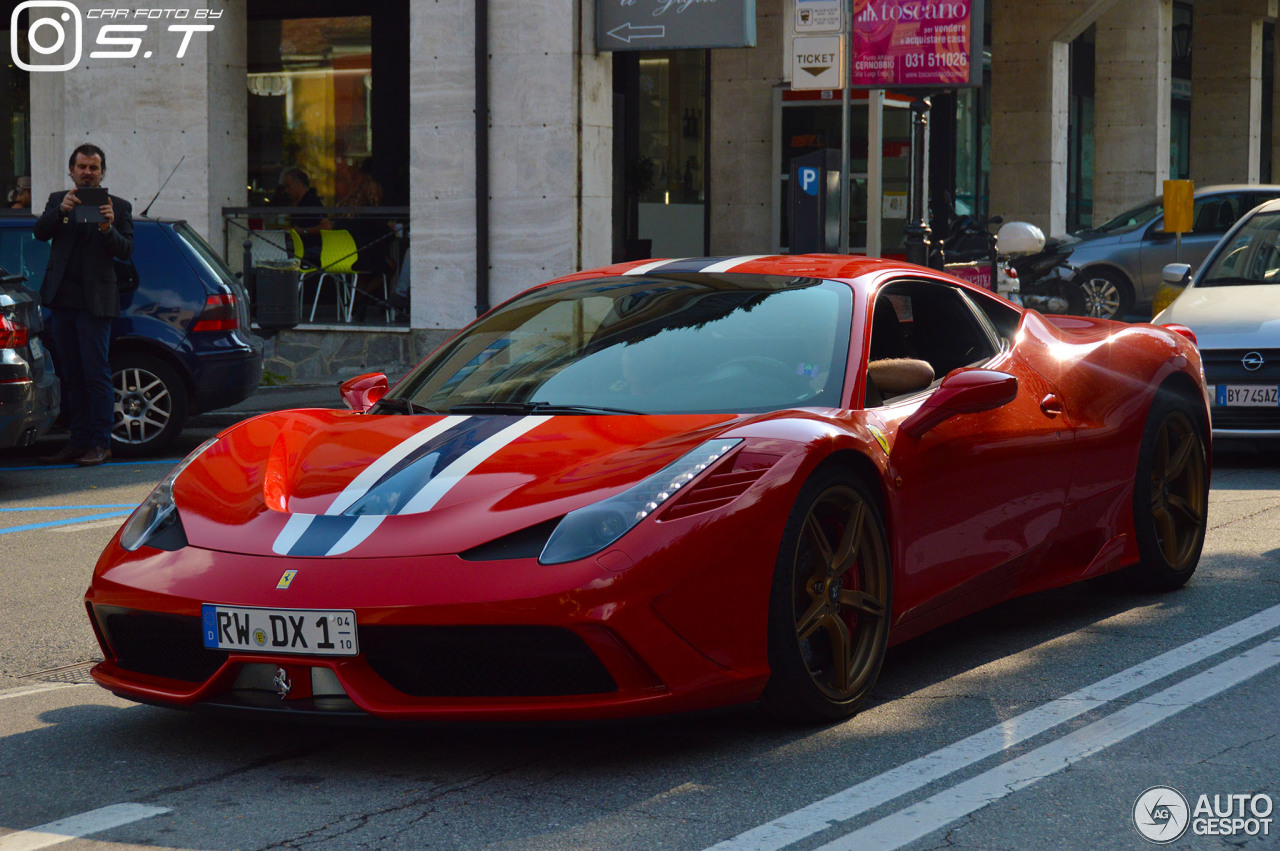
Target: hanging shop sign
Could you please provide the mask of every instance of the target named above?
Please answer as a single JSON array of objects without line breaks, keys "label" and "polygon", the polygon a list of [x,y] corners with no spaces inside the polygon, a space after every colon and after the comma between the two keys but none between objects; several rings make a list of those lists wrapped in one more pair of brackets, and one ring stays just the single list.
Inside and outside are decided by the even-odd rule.
[{"label": "hanging shop sign", "polygon": [[982,0],[853,0],[851,83],[854,88],[938,89],[980,86],[982,81]]},{"label": "hanging shop sign", "polygon": [[596,51],[631,51],[697,48],[750,47],[756,44],[756,15],[755,0],[596,0]]}]

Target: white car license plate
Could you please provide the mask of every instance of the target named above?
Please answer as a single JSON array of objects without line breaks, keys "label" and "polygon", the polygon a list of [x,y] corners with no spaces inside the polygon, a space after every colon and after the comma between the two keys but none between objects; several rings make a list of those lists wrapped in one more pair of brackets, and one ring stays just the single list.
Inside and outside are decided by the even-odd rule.
[{"label": "white car license plate", "polygon": [[315,610],[233,607],[211,604],[202,604],[203,642],[205,647],[217,649],[332,656],[353,656],[359,653],[355,613],[351,610]]},{"label": "white car license plate", "polygon": [[1277,407],[1280,403],[1278,396],[1278,387],[1274,385],[1216,385],[1214,394],[1215,405],[1221,407]]},{"label": "white car license plate", "polygon": [[40,360],[43,356],[43,349],[40,340],[36,337],[32,337],[28,340],[31,351],[33,360]]}]

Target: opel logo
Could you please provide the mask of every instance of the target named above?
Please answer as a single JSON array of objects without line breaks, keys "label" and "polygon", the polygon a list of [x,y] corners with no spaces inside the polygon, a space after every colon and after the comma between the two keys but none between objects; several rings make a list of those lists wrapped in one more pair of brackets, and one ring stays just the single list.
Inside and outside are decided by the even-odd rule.
[{"label": "opel logo", "polygon": [[1264,358],[1259,352],[1249,352],[1242,358],[1241,362],[1244,368],[1249,371],[1255,371],[1261,368],[1264,363]]}]

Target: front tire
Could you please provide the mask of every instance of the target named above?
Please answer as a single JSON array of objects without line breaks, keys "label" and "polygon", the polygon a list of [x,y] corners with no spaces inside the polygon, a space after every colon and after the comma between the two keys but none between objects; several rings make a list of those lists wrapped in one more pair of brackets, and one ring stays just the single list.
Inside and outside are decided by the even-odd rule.
[{"label": "front tire", "polygon": [[1075,291],[1070,299],[1073,311],[1078,310],[1081,315],[1107,319],[1121,319],[1129,307],[1128,284],[1117,273],[1104,269],[1085,269],[1072,284]]},{"label": "front tire", "polygon": [[1148,590],[1171,590],[1182,586],[1190,579],[1198,564],[1206,532],[1209,477],[1203,428],[1192,406],[1183,398],[1160,391],[1151,407],[1141,444],[1134,491],[1134,522],[1141,562],[1128,571],[1138,586]]},{"label": "front tire", "polygon": [[188,411],[188,395],[186,387],[177,371],[160,359],[137,353],[125,353],[112,364],[115,403],[112,432],[112,449],[114,454],[124,457],[151,455],[164,451],[177,437],[184,426]]},{"label": "front tire", "polygon": [[891,572],[887,538],[878,498],[866,483],[842,469],[830,468],[816,472],[802,489],[786,525],[776,565],[770,599],[768,631],[768,653],[771,675],[763,696],[765,706],[786,720],[807,723],[837,720],[853,716],[872,689],[885,656],[891,608]]}]

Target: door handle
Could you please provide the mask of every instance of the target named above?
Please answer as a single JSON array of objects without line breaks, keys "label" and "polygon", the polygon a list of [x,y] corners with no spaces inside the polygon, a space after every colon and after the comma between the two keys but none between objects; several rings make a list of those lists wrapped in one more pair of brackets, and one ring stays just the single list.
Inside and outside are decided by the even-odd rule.
[{"label": "door handle", "polygon": [[1048,417],[1053,418],[1062,414],[1064,410],[1060,397],[1056,394],[1050,393],[1043,398],[1040,403],[1040,409]]}]

